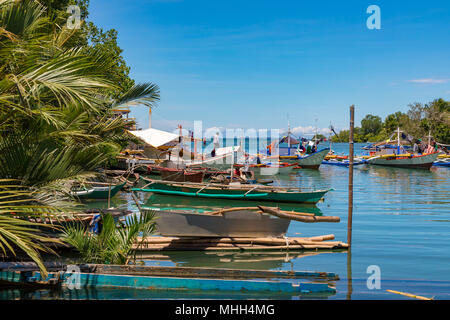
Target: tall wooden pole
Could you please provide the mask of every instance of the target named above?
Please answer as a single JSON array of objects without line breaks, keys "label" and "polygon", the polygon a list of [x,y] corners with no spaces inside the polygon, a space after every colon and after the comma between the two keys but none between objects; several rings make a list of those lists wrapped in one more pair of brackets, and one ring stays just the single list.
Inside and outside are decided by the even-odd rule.
[{"label": "tall wooden pole", "polygon": [[149,106],[149,128],[151,128],[151,120],[152,110]]},{"label": "tall wooden pole", "polygon": [[354,144],[353,140],[354,136],[354,104],[350,108],[350,117],[349,150],[349,171],[348,194],[348,215],[347,238],[347,242],[350,250],[352,239],[352,224],[353,202],[353,173],[354,151]]}]

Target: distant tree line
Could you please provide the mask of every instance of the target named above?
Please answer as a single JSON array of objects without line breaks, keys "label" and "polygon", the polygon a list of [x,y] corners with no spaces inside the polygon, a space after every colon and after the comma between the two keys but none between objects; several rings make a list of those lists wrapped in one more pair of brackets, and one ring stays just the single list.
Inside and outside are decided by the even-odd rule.
[{"label": "distant tree line", "polygon": [[[381,117],[370,114],[366,115],[361,121],[361,127],[354,127],[354,142],[375,142],[385,140],[399,127],[403,131],[417,138],[425,138],[431,131],[431,135],[438,143],[450,144],[450,102],[443,99],[437,99],[427,104],[415,103],[409,105],[409,110],[405,113],[399,111],[388,115],[383,121]],[[333,142],[348,142],[349,138],[349,130],[343,130],[331,138]]]}]

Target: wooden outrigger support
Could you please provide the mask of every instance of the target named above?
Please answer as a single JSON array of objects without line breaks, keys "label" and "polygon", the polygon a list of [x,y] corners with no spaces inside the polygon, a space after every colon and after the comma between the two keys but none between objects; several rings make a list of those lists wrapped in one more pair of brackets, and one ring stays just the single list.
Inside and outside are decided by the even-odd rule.
[{"label": "wooden outrigger support", "polygon": [[334,239],[334,235],[323,235],[325,236],[307,237],[288,237],[280,238],[270,237],[248,238],[206,238],[184,237],[168,237],[152,236],[142,239],[138,239],[133,248],[137,251],[141,252],[156,251],[178,251],[182,250],[191,251],[280,251],[331,250],[344,250],[348,248],[348,244],[338,241],[329,241]]}]

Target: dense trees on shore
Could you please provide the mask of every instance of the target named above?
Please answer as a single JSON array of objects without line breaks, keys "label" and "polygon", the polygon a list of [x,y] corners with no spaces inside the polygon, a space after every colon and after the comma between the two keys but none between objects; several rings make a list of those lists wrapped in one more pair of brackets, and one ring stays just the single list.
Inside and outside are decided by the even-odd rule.
[{"label": "dense trees on shore", "polygon": [[[437,99],[427,104],[415,103],[409,105],[409,110],[405,113],[399,111],[388,115],[383,121],[381,117],[370,114],[366,115],[361,121],[361,126],[355,127],[354,138],[354,142],[373,142],[385,140],[399,127],[404,131],[418,139],[426,137],[430,134],[438,142],[446,144],[450,144],[450,102],[443,99]],[[332,137],[332,142],[348,142],[349,134],[349,130],[341,130],[338,135]]]}]

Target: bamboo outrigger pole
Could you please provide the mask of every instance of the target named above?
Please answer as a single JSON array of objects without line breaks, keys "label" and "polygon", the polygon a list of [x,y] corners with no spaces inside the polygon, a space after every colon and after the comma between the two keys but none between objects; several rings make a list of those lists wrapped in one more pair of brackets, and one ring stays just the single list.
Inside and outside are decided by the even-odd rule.
[{"label": "bamboo outrigger pole", "polygon": [[354,136],[354,104],[350,108],[350,122],[349,145],[349,172],[348,195],[348,215],[347,238],[347,242],[350,250],[351,247],[352,235],[352,224],[353,202],[353,174],[354,152],[354,144],[353,140]]}]

